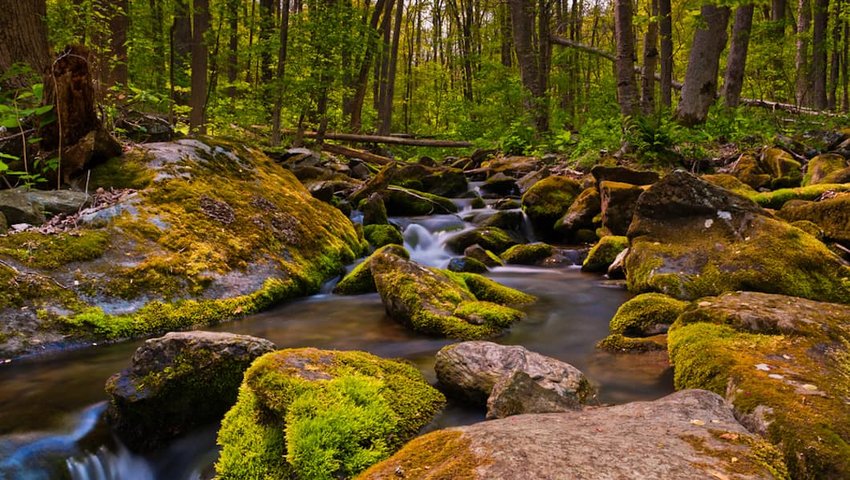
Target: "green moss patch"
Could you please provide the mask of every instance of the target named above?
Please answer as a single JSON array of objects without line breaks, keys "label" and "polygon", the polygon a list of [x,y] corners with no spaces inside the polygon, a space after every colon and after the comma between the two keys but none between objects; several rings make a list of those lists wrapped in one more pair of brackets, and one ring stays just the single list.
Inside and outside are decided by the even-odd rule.
[{"label": "green moss patch", "polygon": [[809,186],[794,188],[783,188],[769,192],[759,193],[748,197],[760,205],[768,208],[779,209],[787,202],[791,200],[814,200],[829,191],[842,192],[850,191],[850,184],[818,184]]},{"label": "green moss patch", "polygon": [[551,233],[556,221],[563,217],[582,190],[581,185],[576,181],[570,178],[561,176],[550,176],[536,183],[526,191],[522,198],[522,207],[533,225],[542,232]]},{"label": "green moss patch", "polygon": [[606,271],[620,253],[628,247],[628,239],[624,236],[619,236],[607,235],[600,239],[589,252],[582,265],[582,271],[593,272],[602,272]]},{"label": "green moss patch", "polygon": [[28,267],[51,270],[75,262],[89,261],[101,257],[109,245],[109,233],[105,231],[82,229],[74,232],[48,235],[35,232],[24,232],[0,238],[0,254],[14,258]]},{"label": "green moss patch", "polygon": [[502,254],[501,259],[508,264],[535,265],[553,254],[555,250],[551,245],[540,242],[535,243],[516,245],[510,248]]},{"label": "green moss patch", "polygon": [[445,403],[444,397],[429,385],[413,365],[379,358],[364,352],[325,351],[314,349],[294,349],[275,352],[259,358],[246,373],[237,403],[225,417],[217,440],[223,449],[215,468],[220,479],[304,478],[329,479],[352,476],[388,456],[414,435]]},{"label": "green moss patch", "polygon": [[402,246],[391,244],[380,248],[362,262],[358,264],[347,274],[343,277],[333,290],[335,294],[346,295],[354,295],[368,293],[372,293],[377,291],[371,271],[370,264],[371,258],[384,252],[390,252],[396,255],[400,255],[404,258],[410,258],[408,253]]},{"label": "green moss patch", "polygon": [[393,478],[399,472],[404,472],[404,477],[428,480],[474,480],[479,478],[475,471],[478,467],[489,464],[493,461],[479,455],[472,450],[470,441],[459,431],[441,430],[414,439],[390,459],[372,467],[356,478],[360,480]]},{"label": "green moss patch", "polygon": [[364,235],[369,244],[376,248],[391,244],[395,244],[402,245],[404,241],[402,234],[395,226],[387,224],[374,224],[364,226]]},{"label": "green moss patch", "polygon": [[687,302],[675,299],[662,294],[654,293],[647,293],[636,296],[620,306],[610,323],[610,332],[635,337],[644,337],[666,332],[667,328],[672,324],[688,304]]}]

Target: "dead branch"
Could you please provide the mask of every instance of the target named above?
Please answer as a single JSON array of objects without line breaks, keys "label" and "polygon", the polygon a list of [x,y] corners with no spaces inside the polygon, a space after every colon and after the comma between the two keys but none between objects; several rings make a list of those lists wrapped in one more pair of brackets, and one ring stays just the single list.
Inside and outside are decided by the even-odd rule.
[{"label": "dead branch", "polygon": [[394,161],[390,158],[374,154],[370,152],[350,148],[339,145],[326,143],[322,145],[322,150],[326,151],[330,153],[340,155],[351,158],[356,158],[364,161],[381,165],[386,165]]}]

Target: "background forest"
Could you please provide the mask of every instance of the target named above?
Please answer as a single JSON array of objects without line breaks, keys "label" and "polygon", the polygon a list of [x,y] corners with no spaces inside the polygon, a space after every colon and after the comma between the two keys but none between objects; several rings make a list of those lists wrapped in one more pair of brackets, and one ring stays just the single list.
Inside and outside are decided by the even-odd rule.
[{"label": "background forest", "polygon": [[[0,47],[0,71],[13,76],[12,62],[24,60],[36,71],[45,69],[51,57],[42,48],[61,54],[66,45],[84,44],[92,53],[97,99],[108,127],[119,132],[128,125],[115,122],[130,112],[161,115],[182,129],[221,135],[258,135],[279,146],[283,135],[306,131],[366,133],[396,133],[465,140],[519,154],[558,151],[589,163],[598,159],[600,149],[618,150],[623,141],[653,161],[670,153],[692,157],[705,156],[705,145],[760,143],[790,129],[827,128],[822,122],[842,122],[848,109],[848,11],[844,0],[774,0],[770,3],[735,3],[703,4],[695,0],[366,0],[53,0],[3,1],[0,44],[11,44],[45,26],[48,44],[16,53],[14,47]],[[7,81],[2,104],[25,108],[32,89],[10,88]],[[45,18],[44,23],[29,28],[23,18]],[[828,115],[806,116],[817,111],[835,112]]]}]

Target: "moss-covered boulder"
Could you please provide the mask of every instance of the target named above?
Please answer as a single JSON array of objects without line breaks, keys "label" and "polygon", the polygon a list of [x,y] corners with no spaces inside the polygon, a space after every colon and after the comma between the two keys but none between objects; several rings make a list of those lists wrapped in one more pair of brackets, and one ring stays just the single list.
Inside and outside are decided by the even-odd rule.
[{"label": "moss-covered boulder", "polygon": [[630,248],[626,261],[627,284],[633,292],[657,291],[681,299],[691,299],[737,290],[750,290],[784,294],[825,301],[850,302],[850,269],[820,241],[804,232],[772,217],[750,200],[731,193],[682,171],[675,171],[651,187],[640,197],[628,235]]},{"label": "moss-covered boulder", "polygon": [[536,183],[526,191],[522,198],[522,207],[535,230],[544,235],[552,235],[556,221],[563,217],[582,190],[581,185],[576,180],[562,176],[550,176]]},{"label": "moss-covered boulder", "polygon": [[639,402],[572,412],[522,415],[432,432],[414,440],[389,459],[374,466],[359,476],[359,480],[373,480],[394,478],[427,479],[645,479],[690,480],[694,479],[783,480],[789,476],[776,449],[737,423],[730,406],[719,396],[701,389],[675,393],[651,402]]},{"label": "moss-covered boulder", "polygon": [[462,170],[455,168],[431,166],[420,164],[405,165],[394,175],[391,183],[405,187],[444,197],[457,197],[469,190],[467,180]]},{"label": "moss-covered boulder", "polygon": [[582,191],[572,204],[564,215],[556,223],[554,229],[559,236],[564,237],[568,240],[574,239],[578,231],[584,229],[593,229],[597,226],[594,220],[601,212],[601,199],[597,187],[591,187]]},{"label": "moss-covered boulder", "polygon": [[582,266],[582,271],[591,272],[605,272],[621,252],[628,248],[628,239],[624,236],[619,236],[609,235],[603,237],[593,246],[584,260]]},{"label": "moss-covered boulder", "polygon": [[224,480],[283,479],[322,479],[350,478],[371,465],[386,458],[410,439],[440,410],[445,400],[412,365],[403,362],[383,359],[364,352],[329,351],[305,348],[277,351],[258,358],[245,374],[236,405],[225,415],[218,437],[221,453],[216,466],[217,478]]},{"label": "moss-covered boulder", "polygon": [[475,244],[463,249],[464,257],[474,259],[489,267],[503,266],[503,262],[500,257],[496,255],[491,251],[484,248],[480,244]]},{"label": "moss-covered boulder", "polygon": [[535,265],[541,262],[555,253],[555,248],[547,243],[538,242],[516,245],[505,251],[501,257],[506,264]]},{"label": "moss-covered boulder", "polygon": [[609,235],[625,235],[629,227],[637,200],[644,191],[641,187],[629,184],[609,181],[600,182],[599,188],[601,200],[601,223],[603,231]]},{"label": "moss-covered boulder", "polygon": [[455,257],[450,260],[447,269],[453,272],[480,273],[484,273],[488,271],[487,265],[472,257],[465,256],[461,257]]},{"label": "moss-covered boulder", "polygon": [[843,244],[850,248],[850,193],[843,193],[821,201],[815,202],[798,203],[794,205],[786,205],[777,214],[790,222],[805,221],[810,221],[820,228],[826,238]]},{"label": "moss-covered boulder", "polygon": [[388,216],[386,207],[382,198],[378,193],[374,193],[361,201],[359,207],[362,212],[363,216],[362,222],[364,226],[373,225],[380,225],[388,223]]},{"label": "moss-covered boulder", "polygon": [[757,191],[731,174],[709,174],[700,176],[702,179],[739,195],[749,197],[756,194]]},{"label": "moss-covered boulder", "polygon": [[811,201],[816,200],[827,193],[850,192],[850,184],[842,184],[822,183],[804,187],[790,188],[784,188],[769,192],[764,192],[748,197],[761,206],[767,208],[780,209],[788,202],[795,200]]},{"label": "moss-covered boulder", "polygon": [[739,179],[740,181],[754,189],[758,189],[762,187],[766,186],[770,183],[771,177],[762,168],[756,157],[749,153],[743,153],[736,161],[731,168],[730,174]]},{"label": "moss-covered boulder", "polygon": [[699,300],[683,313],[669,331],[669,353],[675,372],[676,388],[705,388],[724,395],[734,405],[737,415],[750,430],[764,435],[782,450],[791,478],[810,479],[837,479],[850,477],[850,407],[847,402],[850,386],[848,367],[850,363],[850,307],[777,295],[748,292],[737,292]]},{"label": "moss-covered boulder", "polygon": [[383,252],[371,258],[370,267],[375,284],[389,316],[399,322],[418,332],[458,339],[474,339],[494,336],[524,317],[524,313],[504,305],[514,302],[504,301],[515,298],[525,300],[529,297],[508,287],[491,288],[484,282],[476,280],[481,276],[470,274],[456,274],[429,268],[388,252]]},{"label": "moss-covered boulder", "polygon": [[610,323],[610,333],[618,333],[633,337],[647,337],[666,332],[670,326],[689,303],[675,299],[662,294],[654,293],[647,293],[636,296],[620,306]]},{"label": "moss-covered boulder", "polygon": [[808,162],[802,184],[804,186],[821,183],[835,183],[833,182],[825,182],[824,179],[834,172],[839,171],[848,167],[848,162],[842,155],[829,153],[819,155],[813,158]]},{"label": "moss-covered boulder", "polygon": [[774,189],[800,186],[803,177],[802,172],[802,165],[796,160],[786,151],[780,148],[774,147],[763,149],[761,154],[760,163],[764,171],[771,176],[770,186]]},{"label": "moss-covered boulder", "polygon": [[607,181],[622,183],[641,186],[646,185],[650,185],[658,181],[660,176],[657,172],[645,170],[636,170],[622,166],[614,166],[596,165],[591,169],[591,173],[597,184]]},{"label": "moss-covered boulder", "polygon": [[[62,286],[65,293],[54,298],[28,299],[13,314],[28,317],[33,329],[66,335],[70,338],[113,339],[140,336],[203,325],[209,325],[264,309],[279,302],[319,290],[320,285],[359,255],[365,245],[350,220],[337,209],[313,198],[291,173],[255,149],[217,141],[187,139],[171,143],[145,144],[92,170],[91,188],[105,187],[104,201],[84,212],[77,222],[88,226],[54,235],[31,233],[0,238],[0,259],[19,270]],[[15,355],[35,350],[34,344],[6,348],[0,341],[0,355]],[[11,311],[2,309],[0,316],[6,317]]]},{"label": "moss-covered boulder", "polygon": [[402,234],[396,226],[389,224],[376,224],[374,225],[366,225],[363,230],[364,236],[372,247],[379,248],[391,244],[403,245],[404,241]]},{"label": "moss-covered boulder", "polygon": [[147,340],[134,354],[129,368],[110,377],[106,384],[106,391],[110,398],[107,417],[114,431],[129,448],[138,451],[152,450],[162,446],[165,442],[188,432],[193,428],[218,421],[236,401],[237,393],[244,372],[257,357],[275,350],[275,345],[267,340],[248,336],[225,333],[193,331],[170,333],[160,338]]},{"label": "moss-covered boulder", "polygon": [[415,216],[435,214],[452,213],[457,212],[457,207],[450,199],[436,195],[407,188],[392,186],[387,189],[382,195],[388,214],[398,216]]},{"label": "moss-covered boulder", "polygon": [[850,167],[845,167],[845,168],[831,172],[823,178],[822,183],[837,184],[845,184],[850,183]]},{"label": "moss-covered boulder", "polygon": [[371,260],[380,254],[385,252],[400,256],[406,259],[409,258],[409,254],[401,245],[392,244],[379,248],[362,262],[358,264],[337,283],[333,290],[333,293],[343,295],[353,295],[378,292],[377,291],[371,269]]},{"label": "moss-covered boulder", "polygon": [[463,253],[465,249],[476,244],[487,250],[491,251],[498,255],[505,251],[509,248],[520,243],[509,232],[497,227],[478,227],[473,229],[464,231],[451,237],[446,241],[446,245],[453,251],[457,253]]}]

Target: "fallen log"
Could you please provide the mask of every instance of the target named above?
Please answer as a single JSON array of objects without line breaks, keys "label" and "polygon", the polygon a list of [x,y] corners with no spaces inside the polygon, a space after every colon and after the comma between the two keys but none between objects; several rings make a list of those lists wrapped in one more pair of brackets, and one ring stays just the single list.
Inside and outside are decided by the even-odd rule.
[{"label": "fallen log", "polygon": [[[371,143],[390,144],[410,146],[436,147],[447,148],[466,148],[474,146],[471,142],[461,141],[426,139],[406,138],[400,137],[337,133],[325,133],[322,138],[329,140],[345,141],[359,143]],[[306,131],[302,135],[307,138],[317,138],[319,133]],[[294,131],[288,129],[287,134],[294,134]]]},{"label": "fallen log", "polygon": [[354,149],[334,144],[326,143],[322,145],[322,150],[334,154],[340,155],[351,158],[355,158],[380,165],[386,165],[394,161],[390,158],[378,155],[366,151]]}]

